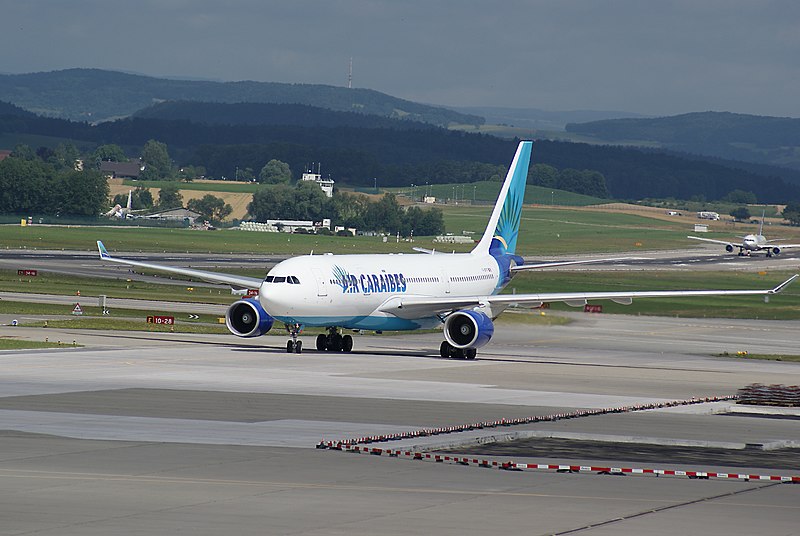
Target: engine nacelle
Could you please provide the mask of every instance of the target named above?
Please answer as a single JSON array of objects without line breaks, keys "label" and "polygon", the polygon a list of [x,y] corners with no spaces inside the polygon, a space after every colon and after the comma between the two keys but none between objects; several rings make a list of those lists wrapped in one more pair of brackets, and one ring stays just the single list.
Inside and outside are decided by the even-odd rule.
[{"label": "engine nacelle", "polygon": [[494,328],[492,320],[486,315],[480,312],[469,310],[460,310],[451,314],[445,319],[444,326],[444,335],[446,339],[453,347],[461,349],[481,347],[488,343],[494,332]]},{"label": "engine nacelle", "polygon": [[733,245],[729,244],[725,246],[726,251],[730,253],[731,251],[732,253],[734,249]]},{"label": "engine nacelle", "polygon": [[781,250],[779,247],[773,247],[772,249],[772,253],[776,255],[780,254]]},{"label": "engine nacelle", "polygon": [[241,337],[255,337],[263,335],[269,331],[274,323],[274,319],[265,311],[257,299],[242,299],[232,304],[228,309],[225,317],[226,325],[230,332],[235,335]]}]

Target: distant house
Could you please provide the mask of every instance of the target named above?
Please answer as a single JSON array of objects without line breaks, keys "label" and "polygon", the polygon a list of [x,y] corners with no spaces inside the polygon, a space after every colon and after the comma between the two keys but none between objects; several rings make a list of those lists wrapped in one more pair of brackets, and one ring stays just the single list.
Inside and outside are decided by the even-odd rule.
[{"label": "distant house", "polygon": [[100,169],[101,173],[109,178],[138,179],[141,171],[141,165],[138,161],[128,162],[120,162],[102,161],[100,164]]},{"label": "distant house", "polygon": [[1,161],[10,156],[12,152],[11,150],[0,150],[0,161]]}]

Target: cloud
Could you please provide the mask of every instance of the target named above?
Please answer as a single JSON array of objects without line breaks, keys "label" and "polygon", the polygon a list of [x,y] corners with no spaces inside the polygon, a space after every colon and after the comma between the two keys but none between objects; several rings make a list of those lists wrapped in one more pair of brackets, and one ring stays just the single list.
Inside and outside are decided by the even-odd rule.
[{"label": "cloud", "polygon": [[669,114],[710,109],[800,117],[796,94],[800,77],[799,3],[782,0],[756,2],[729,0],[641,2],[634,0],[510,0],[494,3],[473,0],[407,1],[374,0],[278,1],[147,0],[140,2],[85,0],[30,0],[6,5],[0,24],[0,47],[7,52],[1,71],[26,72],[83,66],[134,71],[160,76],[187,76],[231,80],[256,80],[346,85],[349,57],[354,62],[354,84],[410,99],[444,104],[522,106],[552,109],[613,109],[652,114]]}]

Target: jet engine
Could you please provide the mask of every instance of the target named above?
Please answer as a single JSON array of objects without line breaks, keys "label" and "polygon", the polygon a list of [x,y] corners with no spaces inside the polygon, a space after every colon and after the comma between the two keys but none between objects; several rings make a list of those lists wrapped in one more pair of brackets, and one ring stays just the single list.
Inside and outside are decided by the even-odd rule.
[{"label": "jet engine", "polygon": [[227,311],[225,317],[226,325],[230,332],[235,335],[241,337],[255,337],[263,335],[269,331],[274,323],[274,319],[265,311],[257,299],[242,299],[232,304]]},{"label": "jet engine", "polygon": [[772,252],[775,256],[776,255],[780,254],[781,250],[779,247],[774,247],[772,248]]},{"label": "jet engine", "polygon": [[447,342],[457,349],[478,348],[483,346],[489,342],[494,332],[493,322],[488,316],[483,313],[471,310],[461,310],[450,314],[445,320],[444,325],[444,334]]},{"label": "jet engine", "polygon": [[734,249],[733,245],[729,244],[725,246],[726,251],[730,253],[731,251],[732,253]]}]

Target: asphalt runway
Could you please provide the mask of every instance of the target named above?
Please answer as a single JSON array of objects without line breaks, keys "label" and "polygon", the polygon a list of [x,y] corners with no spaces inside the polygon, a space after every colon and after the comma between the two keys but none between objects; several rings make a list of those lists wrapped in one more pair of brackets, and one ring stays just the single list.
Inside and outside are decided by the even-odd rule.
[{"label": "asphalt runway", "polygon": [[[749,382],[800,384],[800,364],[721,358],[712,354],[743,349],[765,353],[794,353],[800,344],[800,322],[693,320],[575,314],[570,325],[537,327],[501,324],[475,362],[437,358],[440,335],[358,336],[353,354],[284,353],[284,336],[238,339],[231,336],[94,332],[48,329],[48,335],[86,345],[79,349],[3,351],[0,362],[0,534],[290,534],[294,535],[453,534],[584,534],[588,535],[693,534],[795,534],[800,520],[800,486],[770,481],[560,473],[544,471],[514,471],[315,449],[321,442],[491,420],[731,394]],[[492,437],[546,437],[578,443],[593,440],[655,444],[656,456],[645,463],[626,452],[546,449],[516,462],[712,470],[763,475],[798,475],[800,467],[771,467],[764,450],[752,467],[725,467],[713,453],[726,449],[740,453],[745,444],[775,448],[800,444],[797,420],[726,414],[732,404],[717,402],[630,413],[620,413],[380,443],[381,448],[470,451],[469,444]],[[1,327],[0,335],[42,339],[43,329]],[[669,458],[676,445],[709,449],[689,460]]]}]

